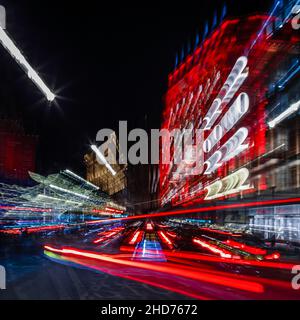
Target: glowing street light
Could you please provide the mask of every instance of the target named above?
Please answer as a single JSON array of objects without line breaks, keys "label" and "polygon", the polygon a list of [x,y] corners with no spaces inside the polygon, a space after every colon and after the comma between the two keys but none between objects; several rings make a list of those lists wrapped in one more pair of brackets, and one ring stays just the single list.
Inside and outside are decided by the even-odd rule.
[{"label": "glowing street light", "polygon": [[106,167],[112,174],[114,177],[116,174],[116,172],[107,161],[103,155],[97,147],[96,145],[92,145],[91,148],[95,153],[97,156]]},{"label": "glowing street light", "polygon": [[37,73],[30,65],[20,51],[6,33],[2,27],[1,25],[0,28],[0,41],[3,46],[24,70],[27,74],[27,75],[33,82],[43,93],[50,102],[54,100],[56,96],[55,95],[46,85],[42,79],[41,79]]}]

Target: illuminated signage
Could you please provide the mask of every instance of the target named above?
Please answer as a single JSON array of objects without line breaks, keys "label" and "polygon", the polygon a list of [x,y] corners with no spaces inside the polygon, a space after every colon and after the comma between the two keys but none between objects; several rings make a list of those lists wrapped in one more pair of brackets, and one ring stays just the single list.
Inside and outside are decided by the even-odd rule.
[{"label": "illuminated signage", "polygon": [[250,185],[246,185],[244,184],[248,178],[249,176],[249,170],[245,168],[242,168],[236,172],[226,177],[221,180],[217,181],[210,185],[205,188],[208,191],[205,200],[211,200],[219,198],[225,196],[238,193],[242,191],[250,189]]},{"label": "illuminated signage", "polygon": [[[225,105],[229,103],[249,74],[247,66],[248,59],[245,57],[240,57],[237,61],[228,78],[222,88],[217,99],[216,98],[204,119],[204,124],[203,129],[212,128],[213,125],[222,113],[221,108]],[[225,136],[236,125],[249,110],[250,100],[248,94],[242,91],[219,122],[213,129],[209,136],[204,142],[203,149],[205,153],[209,153]],[[209,175],[213,173],[226,162],[239,154],[243,151],[248,148],[248,144],[243,145],[248,136],[248,128],[241,128],[236,131],[232,137],[227,140],[205,163],[206,167],[204,174]]]},{"label": "illuminated signage", "polygon": [[205,130],[211,129],[221,113],[223,108],[229,103],[235,94],[239,89],[245,80],[248,76],[248,72],[247,65],[248,61],[247,57],[242,56],[238,59],[230,74],[227,79],[219,93],[217,98],[215,99],[205,117],[201,128]]}]

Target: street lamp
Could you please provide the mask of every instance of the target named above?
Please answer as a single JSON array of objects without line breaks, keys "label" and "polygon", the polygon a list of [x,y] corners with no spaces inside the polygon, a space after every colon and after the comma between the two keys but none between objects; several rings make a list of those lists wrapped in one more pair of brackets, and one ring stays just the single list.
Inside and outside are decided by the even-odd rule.
[{"label": "street lamp", "polygon": [[30,65],[19,49],[17,47],[4,30],[5,28],[5,9],[2,7],[0,7],[1,19],[0,24],[0,41],[3,46],[16,61],[20,66],[24,70],[28,77],[42,92],[46,97],[49,102],[51,102],[55,99],[55,95],[47,86],[34,69]]}]

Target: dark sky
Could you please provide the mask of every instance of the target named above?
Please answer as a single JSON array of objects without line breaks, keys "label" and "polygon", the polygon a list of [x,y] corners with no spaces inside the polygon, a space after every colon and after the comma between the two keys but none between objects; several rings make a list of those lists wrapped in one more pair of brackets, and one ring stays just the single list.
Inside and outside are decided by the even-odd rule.
[{"label": "dark sky", "polygon": [[[33,85],[2,47],[0,50],[0,64],[3,75],[0,84],[15,109],[11,116],[23,118],[27,132],[39,135],[39,147],[38,151],[39,169],[42,173],[50,173],[67,167],[84,175],[83,156],[89,148],[89,144],[94,141],[97,131],[103,128],[116,128],[119,120],[129,120],[131,126],[144,127],[147,115],[147,125],[152,128],[159,128],[163,103],[163,96],[167,88],[167,76],[174,66],[176,52],[180,51],[183,46],[187,47],[189,41],[193,43],[196,33],[202,31],[205,19],[211,23],[215,9],[221,11],[224,1],[212,0],[198,0],[197,4],[185,1],[180,3],[162,1],[165,5],[149,6],[122,6],[115,2],[108,6],[101,1],[57,1],[53,0],[33,1],[10,1],[0,1],[7,9],[7,30],[33,67],[37,69],[44,80],[55,91],[59,91],[58,105],[49,106],[37,88]],[[242,1],[228,0],[229,13],[234,15],[257,11],[264,11],[269,8],[270,1],[262,1],[246,0]]]}]

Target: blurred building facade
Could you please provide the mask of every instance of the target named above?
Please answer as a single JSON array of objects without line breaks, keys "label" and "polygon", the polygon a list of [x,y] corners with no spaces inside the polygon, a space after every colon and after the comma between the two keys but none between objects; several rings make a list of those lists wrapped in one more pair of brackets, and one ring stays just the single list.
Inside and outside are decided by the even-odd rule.
[{"label": "blurred building facade", "polygon": [[[300,104],[300,32],[292,26],[294,6],[299,2],[295,0],[276,1],[270,11],[271,15],[255,15],[236,18],[224,19],[223,13],[219,26],[214,25],[211,31],[206,28],[203,42],[196,49],[177,65],[175,69],[169,76],[169,86],[165,99],[165,107],[163,113],[162,129],[204,129],[203,146],[207,142],[201,174],[187,175],[187,163],[177,164],[160,164],[159,198],[163,207],[196,206],[217,202],[229,204],[240,200],[287,198],[300,197],[300,133],[299,126]],[[233,210],[229,213],[220,211],[206,216],[204,220],[230,225],[243,225],[265,238],[275,237],[283,240],[300,241],[299,205],[288,206],[261,208],[246,210]],[[249,101],[246,112],[234,108],[235,103],[241,94]],[[203,220],[203,216],[196,214],[190,218]],[[170,148],[174,148],[173,140]]]},{"label": "blurred building facade", "polygon": [[[208,34],[203,43],[196,48],[194,52],[186,57],[169,76],[169,86],[165,99],[162,128],[169,130],[202,129],[204,133],[201,148],[203,155],[201,173],[189,174],[189,166],[185,159],[178,165],[172,157],[171,164],[160,164],[160,196],[163,206],[169,204],[173,206],[202,203],[207,201],[267,195],[282,192],[299,192],[300,183],[299,170],[299,111],[300,107],[299,92],[299,51],[300,33],[291,26],[292,10],[297,1],[277,1],[271,16],[257,15],[224,20]],[[171,152],[177,148],[173,140],[171,144]],[[162,145],[161,154],[165,150]],[[242,112],[240,106],[246,109]]]},{"label": "blurred building facade", "polygon": [[38,140],[37,136],[26,135],[23,127],[20,122],[13,120],[0,120],[0,179],[5,182],[21,184],[26,184],[30,181],[29,171],[34,171],[36,167],[36,149]]},{"label": "blurred building facade", "polygon": [[[117,200],[124,201],[127,195],[127,165],[122,165],[117,163],[111,165],[116,174],[114,175],[110,172],[104,164],[103,165],[94,152],[90,152],[84,156],[84,160],[86,167],[86,178],[87,180],[100,188],[100,190],[106,193],[110,196]],[[109,150],[109,146],[113,145],[115,147],[117,160],[123,155],[119,154],[117,139],[113,133],[104,145],[104,149],[106,149],[105,156],[107,157]]]}]

